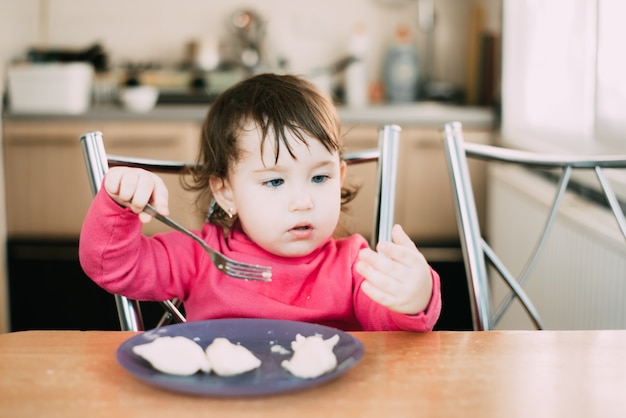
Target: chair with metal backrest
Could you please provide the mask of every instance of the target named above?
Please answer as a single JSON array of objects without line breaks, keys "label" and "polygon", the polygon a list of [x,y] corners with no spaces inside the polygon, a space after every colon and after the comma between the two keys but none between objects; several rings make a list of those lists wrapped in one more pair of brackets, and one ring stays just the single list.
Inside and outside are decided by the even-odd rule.
[{"label": "chair with metal backrest", "polygon": [[[626,168],[626,155],[598,156],[573,156],[535,153],[467,142],[463,138],[462,125],[458,122],[451,122],[443,127],[444,148],[451,180],[459,233],[466,271],[474,330],[493,330],[516,297],[537,329],[543,329],[544,325],[536,308],[522,286],[526,282],[538,259],[554,223],[560,204],[569,184],[573,169],[583,169],[594,170],[602,191],[611,209],[626,243],[626,222],[624,214],[616,195],[603,170],[607,168]],[[523,268],[516,276],[512,275],[485,238],[485,231],[481,230],[468,165],[468,158],[517,165],[535,169],[560,169],[560,177],[556,185],[556,191],[540,235]],[[497,272],[510,290],[495,310],[490,289],[493,284],[489,278],[490,272]]]},{"label": "chair with metal backrest", "polygon": [[[377,148],[351,152],[344,155],[344,159],[348,165],[372,162],[377,163],[373,233],[370,240],[372,246],[378,241],[391,239],[391,229],[393,225],[395,208],[396,174],[400,128],[395,125],[384,125],[379,130],[379,139]],[[183,173],[192,163],[187,162],[150,159],[106,154],[102,132],[96,131],[83,134],[80,139],[89,179],[93,194],[96,194],[109,167],[118,166],[129,166],[142,168],[158,173]],[[121,330],[141,331],[145,329],[139,302],[116,294],[115,298]],[[185,318],[180,309],[180,300],[169,300],[161,302],[166,310],[157,326],[161,326],[171,321],[184,322]]]}]

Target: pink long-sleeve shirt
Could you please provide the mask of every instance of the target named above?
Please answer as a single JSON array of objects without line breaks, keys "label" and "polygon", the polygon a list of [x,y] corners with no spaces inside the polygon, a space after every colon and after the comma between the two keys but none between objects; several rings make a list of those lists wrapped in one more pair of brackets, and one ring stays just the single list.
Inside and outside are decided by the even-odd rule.
[{"label": "pink long-sleeve shirt", "polygon": [[149,237],[142,235],[141,224],[136,214],[116,204],[103,190],[95,198],[84,222],[80,238],[79,256],[83,270],[95,282],[107,291],[134,299],[158,301],[174,298],[183,300],[187,317],[189,321],[222,318],[264,318],[293,320],[323,324],[345,330],[398,330],[431,331],[439,316],[441,308],[440,282],[438,274],[432,269],[433,291],[428,307],[416,315],[406,315],[394,312],[376,303],[360,290],[364,279],[355,269],[358,252],[369,244],[360,234],[341,239],[331,239],[312,253],[301,257],[287,258],[274,255],[262,249],[248,238],[237,226],[225,237],[220,227],[205,222],[199,234],[211,247],[238,261],[272,266],[272,283],[232,279],[217,270],[201,246],[187,236],[177,232],[168,232]]}]

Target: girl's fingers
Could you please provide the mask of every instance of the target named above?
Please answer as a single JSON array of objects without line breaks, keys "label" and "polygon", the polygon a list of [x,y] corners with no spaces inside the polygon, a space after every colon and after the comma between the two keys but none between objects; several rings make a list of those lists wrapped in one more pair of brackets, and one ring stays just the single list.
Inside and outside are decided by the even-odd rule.
[{"label": "girl's fingers", "polygon": [[159,213],[166,216],[169,215],[169,208],[168,203],[169,201],[168,190],[161,178],[155,175],[155,180],[154,189],[152,195],[152,200],[151,202],[156,209]]},{"label": "girl's fingers", "polygon": [[358,272],[369,282],[371,286],[388,295],[396,295],[402,292],[403,282],[412,275],[411,271],[401,264],[387,257],[376,253],[369,249],[364,249],[360,255],[360,260],[356,267]]},{"label": "girl's fingers", "polygon": [[415,248],[415,245],[412,239],[410,238],[399,224],[395,224],[392,229],[392,241],[395,243],[408,248]]},{"label": "girl's fingers", "polygon": [[169,215],[168,202],[168,191],[162,179],[155,174],[147,171],[133,168],[123,167],[115,167],[108,172],[105,178],[104,186],[108,194],[119,204],[129,208],[140,216],[142,222],[148,222],[153,218],[149,215],[142,212],[146,204],[150,203],[156,208],[158,212],[164,215]]},{"label": "girl's fingers", "polygon": [[150,222],[152,220],[152,216],[145,212],[140,212],[138,215],[139,218],[141,222],[145,224],[146,223]]},{"label": "girl's fingers", "polygon": [[381,305],[389,307],[392,303],[392,296],[387,293],[382,291],[378,288],[374,286],[368,281],[364,281],[360,289],[371,299],[377,303]]},{"label": "girl's fingers", "polygon": [[121,174],[119,170],[112,169],[105,175],[104,187],[108,194],[114,196],[119,195],[119,191],[121,178]]},{"label": "girl's fingers", "polygon": [[[150,176],[144,175],[138,175],[135,177],[128,177],[127,192],[131,195],[126,198],[128,198],[130,206],[135,213],[140,213],[150,200],[154,189],[154,181]],[[122,187],[124,189],[124,183]]]}]

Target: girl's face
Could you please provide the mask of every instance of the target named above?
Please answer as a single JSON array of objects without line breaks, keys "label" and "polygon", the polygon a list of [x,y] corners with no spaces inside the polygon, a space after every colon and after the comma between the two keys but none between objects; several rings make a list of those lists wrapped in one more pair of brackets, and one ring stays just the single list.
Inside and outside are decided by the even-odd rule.
[{"label": "girl's face", "polygon": [[292,148],[295,158],[284,148],[280,150],[279,161],[275,162],[275,141],[271,138],[266,139],[262,155],[260,148],[261,137],[258,129],[245,129],[237,143],[241,151],[241,158],[230,170],[228,180],[212,180],[211,187],[218,202],[227,212],[231,209],[237,213],[243,229],[250,239],[267,251],[280,256],[293,257],[307,255],[331,237],[338,223],[341,207],[341,188],[345,173],[345,163],[341,161],[338,153],[331,153],[315,138],[306,137],[308,147],[290,133],[286,135]]}]

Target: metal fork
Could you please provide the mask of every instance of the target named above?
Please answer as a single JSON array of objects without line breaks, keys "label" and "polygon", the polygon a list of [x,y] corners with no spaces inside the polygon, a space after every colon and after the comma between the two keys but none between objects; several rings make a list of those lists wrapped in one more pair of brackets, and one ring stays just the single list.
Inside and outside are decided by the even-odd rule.
[{"label": "metal fork", "polygon": [[250,264],[236,261],[229,258],[208,246],[201,238],[169,217],[159,214],[153,206],[149,204],[142,210],[154,218],[176,230],[180,231],[193,239],[201,245],[209,255],[212,261],[217,268],[228,276],[239,279],[260,281],[265,282],[271,282],[272,273],[270,267]]}]

